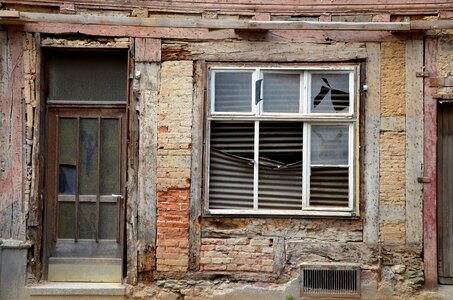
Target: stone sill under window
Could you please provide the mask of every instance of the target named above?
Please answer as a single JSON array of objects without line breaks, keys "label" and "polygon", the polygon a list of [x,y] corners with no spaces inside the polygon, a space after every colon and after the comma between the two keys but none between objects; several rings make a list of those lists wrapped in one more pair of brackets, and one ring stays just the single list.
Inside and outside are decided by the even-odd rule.
[{"label": "stone sill under window", "polygon": [[126,294],[126,286],[119,283],[106,283],[72,282],[45,282],[45,283],[33,285],[30,285],[26,287],[30,296],[119,296],[124,297]]}]

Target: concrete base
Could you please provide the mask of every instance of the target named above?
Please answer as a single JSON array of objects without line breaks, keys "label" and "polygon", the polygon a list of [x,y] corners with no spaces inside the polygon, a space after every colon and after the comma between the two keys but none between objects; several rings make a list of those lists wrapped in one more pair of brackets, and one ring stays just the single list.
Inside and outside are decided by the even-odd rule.
[{"label": "concrete base", "polygon": [[0,299],[23,299],[27,296],[24,293],[24,287],[26,283],[27,250],[30,245],[21,241],[13,240],[0,240]]},{"label": "concrete base", "polygon": [[49,282],[44,284],[29,286],[25,289],[29,295],[29,300],[54,299],[95,299],[124,299],[126,292],[125,286],[117,283],[63,283]]},{"label": "concrete base", "polygon": [[122,279],[122,259],[100,258],[49,258],[48,281],[51,282],[113,282],[120,283]]}]

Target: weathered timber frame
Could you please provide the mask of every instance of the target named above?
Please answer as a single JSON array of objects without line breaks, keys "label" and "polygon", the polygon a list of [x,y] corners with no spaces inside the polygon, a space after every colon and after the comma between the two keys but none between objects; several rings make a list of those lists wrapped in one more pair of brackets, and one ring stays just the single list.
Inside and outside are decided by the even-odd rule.
[{"label": "weathered timber frame", "polygon": [[[426,288],[433,288],[437,286],[438,282],[437,257],[437,162],[437,102],[433,97],[432,92],[428,80],[424,80],[424,177],[429,178],[430,182],[424,185],[423,196],[424,200],[423,211],[423,222],[424,234],[423,238],[425,281]],[[428,37],[425,41],[425,54],[424,59],[425,71],[435,75],[436,70],[438,39]]]},{"label": "weathered timber frame", "polygon": [[[248,71],[261,72],[261,69],[268,71],[280,72],[304,72],[304,84],[308,79],[308,73],[325,72],[351,72],[349,81],[352,103],[350,112],[344,115],[334,116],[324,114],[288,113],[283,114],[265,113],[257,117],[253,106],[251,113],[222,113],[214,112],[211,101],[214,97],[214,88],[212,80],[206,80],[205,114],[209,117],[205,117],[205,137],[203,177],[203,197],[204,215],[228,215],[233,216],[238,215],[303,216],[350,217],[360,216],[360,189],[359,185],[360,163],[360,129],[360,85],[361,79],[360,66],[356,64],[331,64],[327,65],[319,64],[272,64],[268,65],[258,64],[227,64],[209,63],[207,66],[209,75],[217,70],[228,71]],[[257,177],[254,181],[254,209],[243,210],[229,209],[209,209],[209,170],[210,128],[209,123],[213,120],[239,120],[243,121],[258,120],[272,120],[299,121],[304,123],[304,145],[309,145],[309,124],[320,124],[321,120],[327,124],[353,124],[349,129],[349,160],[351,165],[349,172],[349,206],[344,209],[316,209],[310,208],[307,193],[307,182],[303,179],[302,211],[257,209]],[[300,100],[300,105],[305,107],[303,111],[307,111],[307,86],[301,85],[302,94]],[[255,162],[258,158],[257,148],[259,141],[255,139],[254,144]],[[308,166],[303,166],[303,178],[307,178]],[[307,161],[308,151],[304,151],[304,161]],[[255,99],[255,89],[252,89],[252,98]],[[255,165],[255,178],[257,173],[257,163]],[[258,79],[254,74],[253,81]],[[255,135],[257,126],[255,123]]]}]

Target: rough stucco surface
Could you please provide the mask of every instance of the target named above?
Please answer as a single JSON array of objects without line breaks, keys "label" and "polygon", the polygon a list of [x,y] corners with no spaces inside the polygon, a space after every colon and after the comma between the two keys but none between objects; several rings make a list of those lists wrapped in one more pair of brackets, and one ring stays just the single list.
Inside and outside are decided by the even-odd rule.
[{"label": "rough stucco surface", "polygon": [[[453,55],[453,36],[451,35],[449,36],[443,37],[439,39],[438,53],[437,58],[437,70],[438,72],[437,77],[446,78],[453,78],[453,65],[451,62]],[[453,94],[453,87],[440,87],[437,92],[441,94]]]},{"label": "rough stucco surface", "polygon": [[383,117],[388,116],[396,116],[405,114],[405,85],[404,85],[406,78],[405,56],[406,46],[404,42],[392,43],[385,42],[381,44],[381,114]]},{"label": "rough stucco surface", "polygon": [[403,204],[405,201],[405,159],[406,145],[405,140],[406,136],[405,133],[389,132],[381,132],[380,141],[380,155],[381,159],[380,164],[380,197],[381,203]]}]

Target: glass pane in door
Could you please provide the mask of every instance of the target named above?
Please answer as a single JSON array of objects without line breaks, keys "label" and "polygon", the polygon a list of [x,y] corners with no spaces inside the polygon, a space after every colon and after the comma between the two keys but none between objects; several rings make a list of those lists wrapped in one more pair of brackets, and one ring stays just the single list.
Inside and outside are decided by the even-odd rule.
[{"label": "glass pane in door", "polygon": [[75,241],[79,239],[96,241],[103,240],[118,240],[120,208],[119,199],[116,195],[121,194],[120,185],[121,124],[119,118],[84,117],[58,118],[58,180],[57,235],[58,239],[71,239]]}]

